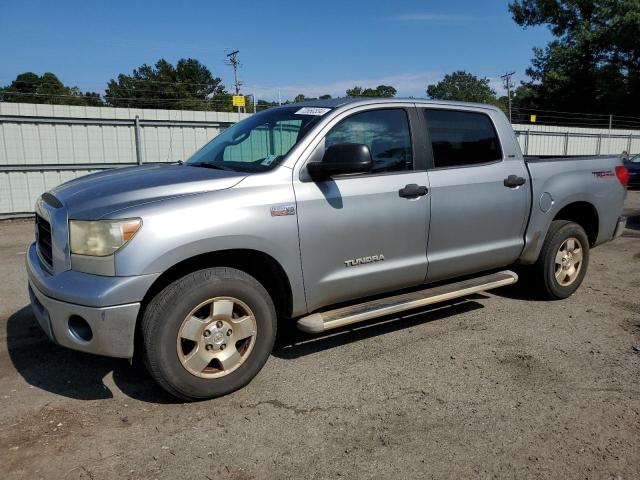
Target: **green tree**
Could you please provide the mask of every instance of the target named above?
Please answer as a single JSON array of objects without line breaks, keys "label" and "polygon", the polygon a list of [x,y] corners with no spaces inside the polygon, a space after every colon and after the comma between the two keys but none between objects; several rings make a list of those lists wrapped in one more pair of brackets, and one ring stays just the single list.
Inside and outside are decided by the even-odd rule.
[{"label": "green tree", "polygon": [[383,85],[379,85],[375,88],[365,88],[358,86],[346,90],[346,95],[349,97],[382,97],[389,98],[393,97],[397,94],[397,90],[393,86]]},{"label": "green tree", "polygon": [[271,101],[271,102],[261,99],[260,98],[257,102],[257,111],[260,111],[265,110],[272,107],[278,106],[278,102]]},{"label": "green tree", "polygon": [[294,102],[299,102],[310,101],[321,100],[332,99],[331,95],[327,94],[319,96],[318,98],[314,97],[307,97],[303,94],[299,94],[295,97],[294,98]]},{"label": "green tree", "polygon": [[429,98],[439,100],[463,101],[495,104],[499,103],[495,91],[490,87],[488,78],[479,78],[471,74],[464,71],[457,71],[450,74],[445,75],[443,79],[436,84],[428,85],[426,92]]},{"label": "green tree", "polygon": [[189,58],[179,60],[175,66],[163,59],[158,60],[154,66],[145,65],[133,70],[131,75],[119,74],[117,79],[111,79],[108,83],[105,97],[109,105],[117,107],[142,108],[151,108],[232,111],[231,96],[226,90],[220,78],[213,76],[209,69],[197,60]]},{"label": "green tree", "polygon": [[14,81],[9,85],[0,89],[0,101],[8,102],[21,103],[55,104],[68,105],[100,106],[104,104],[99,94],[95,92],[82,92],[76,87],[69,87],[64,85],[55,74],[47,72],[40,76],[31,72],[26,72],[18,75]]},{"label": "green tree", "polygon": [[395,96],[397,94],[397,90],[393,86],[383,85],[378,85],[375,89],[371,90],[372,89],[366,89],[363,93],[364,96],[369,96],[390,98]]},{"label": "green tree", "polygon": [[527,73],[532,80],[526,84],[530,91],[528,103],[533,108],[600,113],[638,114],[637,107],[640,103],[640,0],[517,0],[510,3],[509,8],[516,23],[525,28],[545,24],[556,38],[543,48],[534,48],[532,61]]}]

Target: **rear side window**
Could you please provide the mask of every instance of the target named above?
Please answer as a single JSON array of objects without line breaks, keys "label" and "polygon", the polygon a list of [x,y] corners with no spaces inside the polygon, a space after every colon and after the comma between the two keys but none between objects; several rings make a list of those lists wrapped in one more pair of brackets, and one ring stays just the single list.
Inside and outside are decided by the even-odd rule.
[{"label": "rear side window", "polygon": [[430,109],[423,109],[431,139],[435,168],[464,166],[492,162],[502,159],[501,147],[494,127],[489,117],[481,113]]},{"label": "rear side window", "polygon": [[402,109],[381,109],[355,114],[338,123],[325,137],[325,147],[337,144],[349,143],[364,144],[369,147],[374,165],[372,172],[389,172],[411,170],[413,158],[408,120],[406,112]]}]

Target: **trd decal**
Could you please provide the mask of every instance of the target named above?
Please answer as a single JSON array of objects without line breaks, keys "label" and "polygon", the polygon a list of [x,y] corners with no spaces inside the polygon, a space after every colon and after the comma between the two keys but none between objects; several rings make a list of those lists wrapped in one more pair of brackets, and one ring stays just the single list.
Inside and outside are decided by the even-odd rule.
[{"label": "trd decal", "polygon": [[610,170],[605,170],[603,171],[593,171],[592,174],[597,178],[602,178],[611,177],[615,176],[614,172]]}]

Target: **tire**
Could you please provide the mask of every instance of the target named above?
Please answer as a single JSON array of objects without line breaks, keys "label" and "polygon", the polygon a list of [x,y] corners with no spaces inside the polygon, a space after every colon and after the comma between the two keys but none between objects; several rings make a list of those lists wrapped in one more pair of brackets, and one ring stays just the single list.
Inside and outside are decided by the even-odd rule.
[{"label": "tire", "polygon": [[[545,298],[554,300],[567,298],[579,288],[586,274],[589,260],[589,240],[583,228],[576,223],[564,220],[556,220],[551,223],[538,259],[532,268],[539,291]],[[575,264],[579,254],[580,262]],[[576,248],[572,249],[572,243]]]},{"label": "tire", "polygon": [[277,317],[273,302],[266,290],[257,280],[240,270],[219,267],[195,271],[170,284],[156,295],[148,305],[141,320],[141,331],[143,347],[143,360],[150,374],[161,387],[174,396],[187,400],[198,400],[214,398],[230,393],[248,384],[265,364],[272,350],[276,335]]}]

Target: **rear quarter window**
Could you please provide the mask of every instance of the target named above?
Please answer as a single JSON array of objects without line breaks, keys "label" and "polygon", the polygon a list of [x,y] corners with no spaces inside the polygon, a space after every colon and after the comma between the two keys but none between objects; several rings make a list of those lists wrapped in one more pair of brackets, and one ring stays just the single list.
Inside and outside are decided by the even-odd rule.
[{"label": "rear quarter window", "polygon": [[488,115],[482,113],[431,109],[422,109],[425,118],[431,141],[435,168],[459,167],[498,161],[502,159],[501,146],[493,124]]}]

